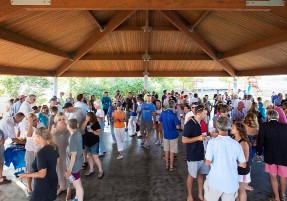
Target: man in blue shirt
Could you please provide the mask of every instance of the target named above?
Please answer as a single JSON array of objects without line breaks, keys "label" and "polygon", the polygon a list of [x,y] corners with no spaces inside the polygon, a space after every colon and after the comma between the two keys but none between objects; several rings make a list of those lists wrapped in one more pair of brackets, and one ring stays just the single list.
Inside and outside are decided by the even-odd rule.
[{"label": "man in blue shirt", "polygon": [[[105,116],[106,116],[109,108],[112,102],[110,97],[109,96],[108,92],[106,91],[105,90],[103,97],[101,99],[102,103]],[[108,126],[110,124],[109,122],[109,118],[107,118],[108,122]]]},{"label": "man in blue shirt", "polygon": [[193,180],[197,178],[198,188],[198,198],[203,201],[203,174],[208,174],[209,168],[205,165],[204,160],[204,147],[203,142],[206,138],[206,135],[202,135],[200,123],[207,115],[207,111],[205,107],[200,105],[195,108],[195,116],[193,117],[185,124],[183,134],[182,141],[186,146],[186,157],[188,168],[187,186],[188,196],[187,201],[193,201],[192,192],[192,186]]},{"label": "man in blue shirt", "polygon": [[[174,163],[174,154],[179,152],[178,151],[178,133],[177,129],[180,129],[180,122],[178,118],[177,119],[177,114],[174,113],[175,105],[175,101],[171,100],[169,102],[169,108],[165,111],[162,112],[159,118],[159,122],[162,124],[164,132],[164,140],[163,138],[165,156],[166,164],[166,169],[172,171],[176,170],[175,169],[173,165]],[[169,162],[169,158],[170,160],[170,165]]]},{"label": "man in blue shirt", "polygon": [[[141,146],[143,146],[145,148],[150,149],[150,141],[151,133],[156,122],[156,110],[155,106],[152,102],[152,99],[150,95],[147,95],[147,101],[142,104],[138,114],[138,123],[140,126],[140,130],[142,137],[142,141]],[[147,138],[146,136],[147,133]]]}]

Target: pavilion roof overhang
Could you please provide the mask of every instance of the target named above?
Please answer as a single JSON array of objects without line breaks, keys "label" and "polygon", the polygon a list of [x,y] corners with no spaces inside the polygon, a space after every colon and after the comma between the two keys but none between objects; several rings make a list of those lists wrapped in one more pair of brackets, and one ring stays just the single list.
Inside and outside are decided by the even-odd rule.
[{"label": "pavilion roof overhang", "polygon": [[[149,72],[150,76],[160,77],[205,76],[245,76],[264,75],[287,74],[287,7],[246,6],[246,1],[240,0],[193,0],[166,0],[163,4],[162,0],[96,0],[71,0],[67,1],[57,0],[52,0],[52,4],[48,6],[12,6],[10,1],[0,1],[0,45],[0,74],[11,75],[59,76],[71,77],[75,76],[88,77],[142,77],[144,72]],[[51,17],[65,18],[69,31],[53,25],[53,21],[47,17],[51,13]],[[84,27],[88,30],[82,38],[76,36],[72,38],[71,34],[83,35],[79,30]],[[50,39],[51,33],[44,33],[51,28],[54,34],[63,40]],[[35,23],[42,18],[46,21],[40,29]],[[77,12],[80,19],[75,18],[69,19],[73,12]],[[60,32],[65,32],[67,39],[63,38]],[[241,37],[242,41],[238,41],[236,34]],[[35,26],[35,32],[29,25]],[[226,34],[225,39],[219,34]],[[222,47],[219,39],[223,39]],[[174,49],[170,47],[174,41]],[[240,14],[241,18],[235,18]],[[257,34],[252,34],[254,30]],[[17,54],[22,52],[22,56]]]}]

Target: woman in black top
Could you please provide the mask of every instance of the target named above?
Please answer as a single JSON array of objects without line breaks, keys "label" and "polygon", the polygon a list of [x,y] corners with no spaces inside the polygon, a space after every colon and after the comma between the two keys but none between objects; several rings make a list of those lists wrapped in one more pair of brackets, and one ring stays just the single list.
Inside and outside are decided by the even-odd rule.
[{"label": "woman in black top", "polygon": [[29,201],[52,201],[56,199],[58,180],[56,170],[57,159],[59,155],[57,147],[53,142],[51,136],[46,128],[40,128],[35,130],[33,141],[35,145],[39,145],[41,148],[37,153],[36,157],[32,165],[33,171],[35,172],[31,173],[19,174],[20,179],[27,177],[34,178],[34,188],[31,196]]},{"label": "woman in black top", "polygon": [[[236,121],[233,125],[231,132],[234,136],[235,137],[234,139],[239,142],[243,150],[246,161],[248,161],[251,153],[251,148],[249,138],[248,138],[245,126],[241,123],[237,122]],[[238,197],[240,201],[247,201],[247,197],[246,188],[248,187],[248,183],[251,182],[250,173],[250,167],[248,164],[245,168],[239,167],[238,166],[239,184]]]},{"label": "woman in black top", "polygon": [[89,166],[89,170],[87,171],[85,175],[88,176],[94,173],[94,164],[95,162],[98,168],[98,178],[102,178],[104,175],[102,168],[101,160],[99,158],[99,140],[100,140],[99,136],[101,132],[101,128],[96,116],[93,112],[89,112],[86,114],[86,118],[80,129],[85,130],[85,134],[83,136],[83,141],[85,146],[85,150],[87,153]]}]

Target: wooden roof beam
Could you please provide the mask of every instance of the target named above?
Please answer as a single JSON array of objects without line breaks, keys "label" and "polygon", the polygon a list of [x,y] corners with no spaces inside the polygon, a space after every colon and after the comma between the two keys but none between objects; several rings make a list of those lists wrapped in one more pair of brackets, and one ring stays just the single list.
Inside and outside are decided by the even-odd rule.
[{"label": "wooden roof beam", "polygon": [[[136,26],[119,26],[118,28],[113,31],[142,31],[142,27]],[[172,26],[153,26],[152,29],[152,31],[179,31],[176,27]]]},{"label": "wooden roof beam", "polygon": [[91,50],[96,43],[108,34],[112,32],[114,30],[127,19],[133,14],[137,11],[119,11],[118,13],[113,16],[107,24],[107,25],[104,31],[102,32],[98,30],[93,31],[91,35],[79,48],[75,53],[75,56],[73,61],[66,60],[63,64],[56,69],[56,76],[60,76],[66,71],[77,61],[82,58],[85,54]]},{"label": "wooden roof beam", "polygon": [[42,70],[27,68],[18,67],[4,66],[0,66],[0,75],[11,75],[16,76],[14,75],[25,76],[37,76],[52,77],[53,75],[52,71]]},{"label": "wooden roof beam", "polygon": [[[96,60],[100,61],[111,60],[143,60],[142,55],[143,54],[86,54],[79,60]],[[150,60],[175,60],[173,61],[180,60],[195,60],[193,61],[199,60],[197,61],[206,60],[212,60],[209,56],[204,54],[200,55],[184,54],[150,54]]]},{"label": "wooden roof beam", "polygon": [[28,47],[34,49],[47,53],[64,58],[71,60],[72,58],[69,54],[63,51],[48,45],[29,38],[10,31],[2,28],[1,30],[0,28],[0,39],[1,39],[14,43]]},{"label": "wooden roof beam", "polygon": [[245,70],[238,71],[237,77],[238,76],[262,76],[267,75],[265,76],[274,75],[287,75],[287,64],[279,67],[277,66],[265,68],[259,68],[255,69]]},{"label": "wooden roof beam", "polygon": [[146,13],[145,22],[144,32],[145,38],[145,54],[143,56],[143,60],[145,69],[145,73],[147,74],[149,70],[149,62],[150,58],[149,54],[150,40],[150,32],[151,30],[149,26],[149,12],[147,9]]},{"label": "wooden roof beam", "polygon": [[161,11],[162,14],[175,26],[181,31],[191,38],[201,49],[215,61],[219,63],[225,71],[227,71],[230,76],[235,77],[236,73],[235,69],[226,61],[219,61],[218,57],[218,53],[211,47],[209,43],[202,38],[196,31],[192,29],[191,25],[190,25],[179,15],[174,11]]},{"label": "wooden roof beam", "polygon": [[193,25],[192,28],[194,29],[207,17],[210,12],[208,9],[207,11],[203,11],[196,21]]},{"label": "wooden roof beam", "polygon": [[272,37],[254,42],[250,44],[244,45],[238,48],[232,50],[224,54],[223,55],[222,59],[226,59],[227,58],[236,56],[253,51],[263,48],[271,46],[279,43],[286,42],[287,40],[287,31],[284,31],[277,35]]},{"label": "wooden roof beam", "polygon": [[[52,4],[49,6],[21,6],[24,8],[31,10],[235,10],[237,11],[242,10],[246,10],[250,11],[255,10],[267,10],[273,7],[254,7],[246,6],[246,0],[207,0],[171,0],[115,0],[84,0],[71,0],[67,1],[59,0],[52,0]],[[7,9],[14,7],[10,5],[4,9]]]},{"label": "wooden roof beam", "polygon": [[102,31],[104,30],[104,26],[101,25],[98,20],[96,15],[95,14],[92,10],[89,10],[90,15],[93,17],[94,21],[95,22],[97,27]]},{"label": "wooden roof beam", "polygon": [[[129,71],[128,73],[125,71],[67,71],[61,76],[64,77],[140,77],[144,76],[142,71]],[[228,77],[229,75],[227,72],[223,71],[149,71],[149,76],[152,77]]]}]

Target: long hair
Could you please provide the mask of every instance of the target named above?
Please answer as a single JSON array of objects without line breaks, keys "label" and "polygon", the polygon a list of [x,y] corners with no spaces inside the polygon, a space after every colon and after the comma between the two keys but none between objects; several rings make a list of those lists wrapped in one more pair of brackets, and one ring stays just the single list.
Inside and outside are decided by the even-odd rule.
[{"label": "long hair", "polygon": [[247,133],[245,126],[241,123],[239,122],[235,122],[234,125],[238,131],[241,138],[245,140],[244,141],[248,142],[249,143],[250,143]]},{"label": "long hair", "polygon": [[97,117],[93,112],[88,112],[86,115],[90,117],[90,118],[89,122],[92,123],[98,122]]},{"label": "long hair", "polygon": [[252,112],[248,112],[244,118],[243,120],[243,124],[247,125],[248,127],[255,128],[259,126],[258,122],[258,118],[257,118],[256,114],[255,114]]},{"label": "long hair", "polygon": [[56,151],[57,147],[52,138],[51,134],[49,133],[47,128],[41,127],[42,128],[38,128],[35,130],[35,134],[41,137],[48,142],[46,143],[50,145],[51,145]]}]

